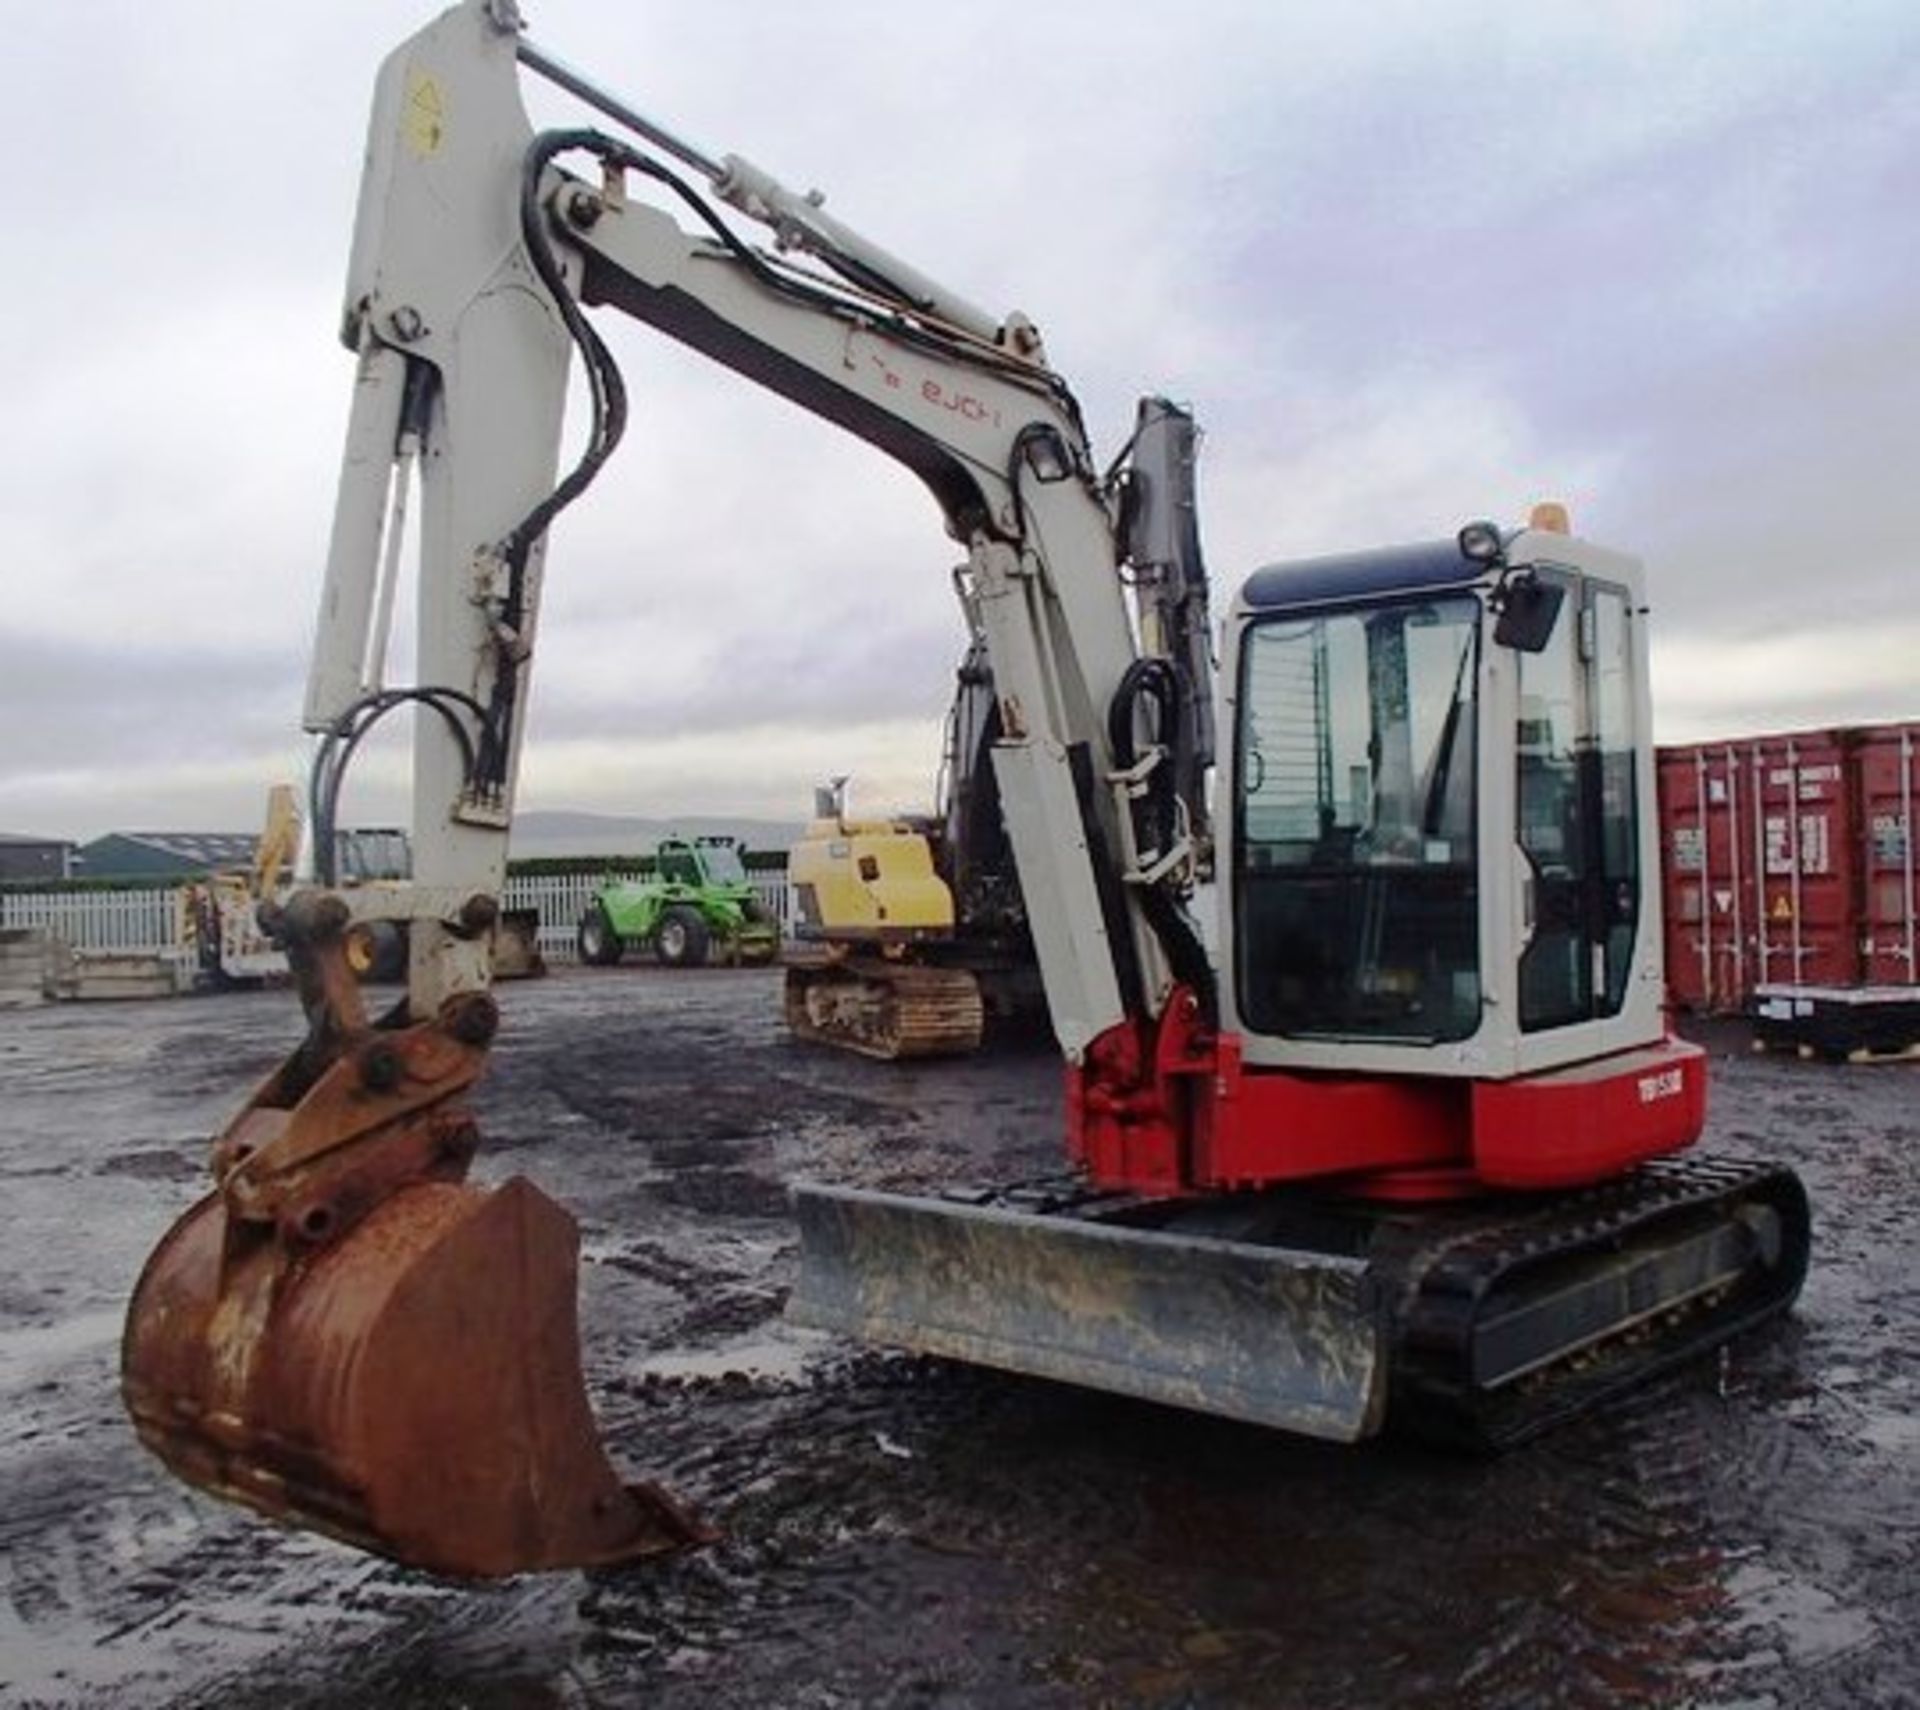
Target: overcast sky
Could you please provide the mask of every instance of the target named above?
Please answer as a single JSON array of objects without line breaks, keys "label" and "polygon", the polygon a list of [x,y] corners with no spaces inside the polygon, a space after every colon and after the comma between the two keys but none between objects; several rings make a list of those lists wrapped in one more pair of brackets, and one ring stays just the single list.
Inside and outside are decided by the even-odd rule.
[{"label": "overcast sky", "polygon": [[[1444,534],[1482,514],[1517,521],[1536,497],[1566,499],[1579,531],[1647,558],[1655,587],[1657,734],[1666,741],[1920,712],[1920,6],[1889,4],[1257,4],[1252,0],[1077,6],[524,0],[534,38],[710,152],[742,152],[977,303],[1030,313],[1084,403],[1103,459],[1120,443],[1141,390],[1190,400],[1204,422],[1203,535],[1220,596],[1263,561]],[[6,0],[0,114],[11,165],[0,489],[9,547],[0,625],[0,831],[86,837],[110,828],[250,829],[271,783],[305,762],[297,721],[352,365],[333,335],[375,65],[432,7],[350,0],[288,5]],[[635,396],[635,421],[610,473],[554,531],[522,806],[803,818],[818,777],[850,770],[861,806],[924,802],[961,629],[947,580],[956,552],[920,486],[865,447],[632,328],[613,338]],[[348,790],[348,819],[404,817],[398,740],[376,750]]]}]

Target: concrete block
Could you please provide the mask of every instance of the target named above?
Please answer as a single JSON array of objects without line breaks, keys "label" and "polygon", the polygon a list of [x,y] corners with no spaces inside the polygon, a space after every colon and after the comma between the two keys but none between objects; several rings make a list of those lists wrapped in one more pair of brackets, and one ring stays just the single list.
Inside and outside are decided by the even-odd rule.
[{"label": "concrete block", "polygon": [[178,989],[172,960],[159,954],[104,954],[75,956],[71,981],[61,995],[79,1001],[119,1001],[176,996]]},{"label": "concrete block", "polygon": [[52,943],[50,936],[43,928],[0,930],[0,1007],[19,1008],[36,1006],[46,1000],[51,961]]}]

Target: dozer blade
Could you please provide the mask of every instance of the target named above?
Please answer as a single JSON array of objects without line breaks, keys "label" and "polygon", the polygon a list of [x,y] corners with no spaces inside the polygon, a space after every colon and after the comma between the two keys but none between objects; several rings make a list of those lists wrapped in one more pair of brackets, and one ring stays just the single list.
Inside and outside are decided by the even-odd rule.
[{"label": "dozer blade", "polygon": [[467,1578],[612,1563],[680,1548],[711,1536],[659,1489],[621,1484],[599,1445],[576,1350],[577,1233],[571,1217],[522,1178],[490,1191],[451,1182],[418,1182],[392,1194],[338,1239],[303,1253],[277,1228],[231,1230],[222,1194],[209,1195],[179,1221],[147,1263],[130,1310],[123,1347],[123,1392],[141,1439],[181,1478],[211,1492],[431,1572]]},{"label": "dozer blade", "polygon": [[788,1314],[798,1322],[875,1342],[1101,1389],[1340,1441],[1354,1441],[1378,1429],[1387,1393],[1382,1314],[1362,1260],[929,1199],[809,1185],[795,1191],[803,1263]]}]

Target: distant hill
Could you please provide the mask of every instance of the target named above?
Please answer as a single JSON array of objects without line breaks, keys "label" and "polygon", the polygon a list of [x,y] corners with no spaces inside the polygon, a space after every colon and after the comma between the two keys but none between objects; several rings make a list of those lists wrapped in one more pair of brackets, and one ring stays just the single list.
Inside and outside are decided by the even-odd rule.
[{"label": "distant hill", "polygon": [[741,839],[750,850],[786,851],[805,828],[798,822],[693,815],[676,819],[658,819],[566,811],[516,813],[510,840],[510,856],[519,859],[637,854],[651,851],[664,836],[730,835]]}]

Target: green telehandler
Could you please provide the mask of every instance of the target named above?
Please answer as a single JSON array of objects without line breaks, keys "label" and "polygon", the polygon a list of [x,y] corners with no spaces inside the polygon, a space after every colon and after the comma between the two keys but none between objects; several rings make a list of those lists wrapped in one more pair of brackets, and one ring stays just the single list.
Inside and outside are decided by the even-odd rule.
[{"label": "green telehandler", "polygon": [[745,869],[742,846],[734,836],[704,836],[663,839],[655,853],[653,872],[643,878],[615,880],[602,887],[584,913],[577,932],[580,960],[589,966],[615,966],[629,948],[650,947],[658,962],[671,967],[700,967],[712,961],[728,964],[761,964],[773,961],[779,951],[780,925],[755,892]]}]

